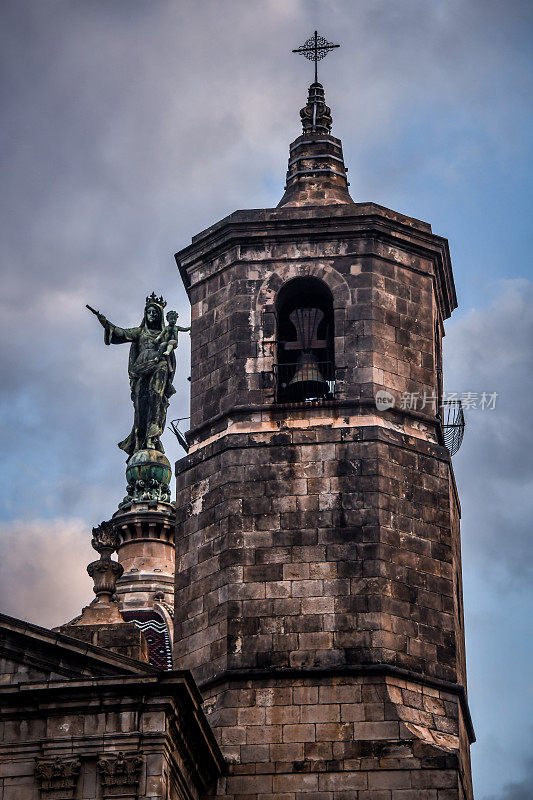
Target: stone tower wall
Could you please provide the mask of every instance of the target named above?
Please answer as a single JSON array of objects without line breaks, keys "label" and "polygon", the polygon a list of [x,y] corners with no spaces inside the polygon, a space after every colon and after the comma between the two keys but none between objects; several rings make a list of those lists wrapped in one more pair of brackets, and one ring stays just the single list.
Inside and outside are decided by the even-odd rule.
[{"label": "stone tower wall", "polygon": [[433,444],[407,441],[398,433],[374,426],[329,425],[319,417],[308,427],[253,434],[231,434],[192,454],[178,480],[182,532],[178,544],[176,650],[181,667],[194,669],[202,681],[225,669],[276,667],[317,667],[365,663],[388,663],[445,680],[463,678],[461,634],[454,581],[454,554],[458,532],[451,524],[449,494],[453,489],[446,450]]},{"label": "stone tower wall", "polygon": [[[229,774],[219,785],[217,797],[253,800],[307,796],[314,799],[441,800],[471,796],[468,755],[471,728],[464,692],[464,650],[460,595],[460,553],[457,504],[449,454],[443,446],[435,408],[377,410],[374,399],[378,389],[432,398],[439,382],[441,322],[456,304],[446,245],[425,225],[373,206],[343,208],[240,212],[201,235],[177,259],[190,293],[192,309],[191,451],[177,466],[175,664],[192,670],[206,698],[206,708],[220,743],[231,763]],[[276,293],[291,278],[309,276],[322,279],[333,296],[337,382],[334,401],[288,407],[276,405],[273,369],[276,358]]]},{"label": "stone tower wall", "polygon": [[358,800],[467,800],[471,795],[467,750],[468,734],[462,721],[461,704],[455,692],[396,676],[364,675],[313,676],[300,673],[293,675],[234,680],[204,690],[207,717],[215,729],[229,765],[228,774],[219,780],[216,788],[207,797],[219,800]]}]

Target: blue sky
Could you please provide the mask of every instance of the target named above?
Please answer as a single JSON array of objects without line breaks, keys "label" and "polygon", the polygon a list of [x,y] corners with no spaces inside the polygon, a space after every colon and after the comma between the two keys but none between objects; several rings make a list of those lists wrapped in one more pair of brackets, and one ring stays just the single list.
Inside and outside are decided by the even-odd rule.
[{"label": "blue sky", "polygon": [[[533,437],[531,424],[533,312],[531,253],[532,7],[523,0],[171,0],[4,0],[0,87],[5,122],[0,132],[2,259],[2,334],[0,402],[4,464],[0,508],[0,607],[6,612],[49,626],[73,617],[92,594],[84,566],[90,559],[90,527],[112,513],[124,491],[123,456],[115,444],[128,433],[131,422],[124,347],[104,349],[99,326],[84,308],[86,301],[121,325],[139,324],[144,297],[155,289],[188,320],[187,302],[172,257],[197,232],[235,209],[276,205],[282,195],[289,143],[299,132],[299,114],[312,73],[310,63],[290,52],[315,31],[343,44],[320,67],[334,122],[333,133],[342,139],[354,200],[373,201],[424,220],[449,239],[460,307],[447,323],[445,384],[450,391],[498,391],[496,411],[470,411],[464,445],[454,460],[462,505],[463,558],[470,702],[478,739],[472,750],[476,800],[522,800],[533,795],[533,738],[531,672]],[[188,414],[187,351],[181,346],[172,418]],[[171,460],[181,453],[170,435],[165,442]]]}]

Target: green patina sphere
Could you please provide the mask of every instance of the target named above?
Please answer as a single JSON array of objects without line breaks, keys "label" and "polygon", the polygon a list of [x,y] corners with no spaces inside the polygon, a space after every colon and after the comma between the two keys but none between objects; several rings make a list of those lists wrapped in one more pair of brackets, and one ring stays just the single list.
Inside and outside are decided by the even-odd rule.
[{"label": "green patina sphere", "polygon": [[170,462],[169,462],[165,455],[155,450],[151,449],[149,450],[141,450],[134,453],[127,462],[126,477],[129,484],[134,484],[138,481],[143,481],[147,483],[153,480],[160,484],[169,485],[172,473]]}]

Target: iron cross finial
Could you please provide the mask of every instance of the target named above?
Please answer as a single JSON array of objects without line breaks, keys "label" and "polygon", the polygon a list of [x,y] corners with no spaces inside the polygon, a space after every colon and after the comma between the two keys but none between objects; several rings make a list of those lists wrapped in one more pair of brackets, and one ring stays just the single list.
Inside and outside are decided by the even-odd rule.
[{"label": "iron cross finial", "polygon": [[332,49],[340,47],[340,44],[333,44],[329,42],[323,37],[318,35],[317,31],[315,31],[314,36],[309,38],[302,46],[296,49],[291,52],[303,54],[307,59],[315,62],[315,83],[318,83],[317,70],[317,65],[318,61],[323,59],[328,53]]}]

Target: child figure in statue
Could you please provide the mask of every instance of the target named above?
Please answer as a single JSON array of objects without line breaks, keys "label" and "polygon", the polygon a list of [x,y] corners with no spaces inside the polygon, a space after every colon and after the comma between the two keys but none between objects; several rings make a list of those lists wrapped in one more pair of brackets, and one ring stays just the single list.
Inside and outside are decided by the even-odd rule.
[{"label": "child figure in statue", "polygon": [[159,355],[169,356],[177,346],[178,342],[178,332],[189,332],[191,327],[183,328],[177,325],[178,313],[175,311],[171,310],[166,313],[167,324],[162,332],[155,341],[159,346]]}]

